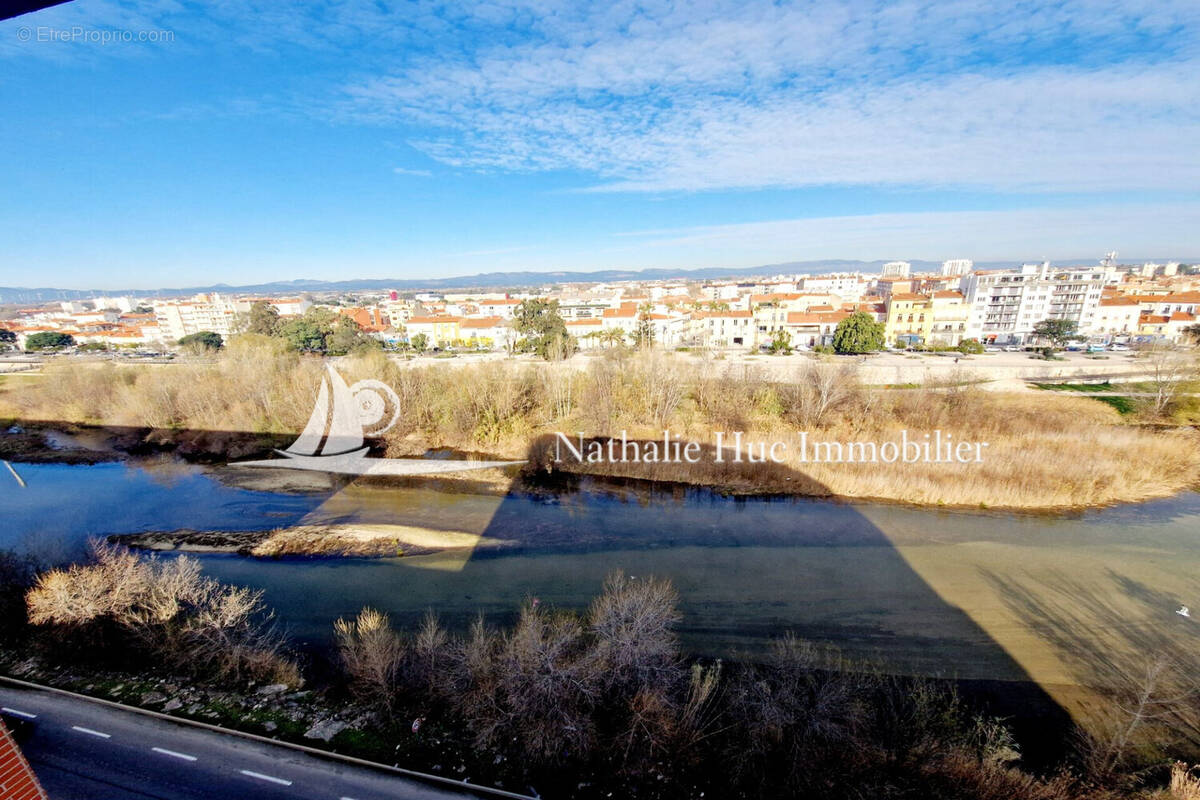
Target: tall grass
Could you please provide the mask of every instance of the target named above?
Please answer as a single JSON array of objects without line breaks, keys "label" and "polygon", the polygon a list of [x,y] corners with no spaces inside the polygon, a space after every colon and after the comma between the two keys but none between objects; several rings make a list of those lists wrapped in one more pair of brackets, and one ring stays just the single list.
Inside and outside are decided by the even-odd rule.
[{"label": "tall grass", "polygon": [[[740,369],[656,352],[611,352],[581,368],[562,363],[492,362],[461,367],[438,364],[405,369],[378,352],[339,360],[338,367],[350,382],[371,376],[393,387],[401,402],[400,420],[384,439],[388,455],[403,456],[442,446],[525,458],[536,438],[557,432],[603,437],[626,432],[630,438],[659,439],[666,428],[692,441],[712,446],[717,431],[743,431],[746,440],[780,440],[790,443],[783,464],[753,467],[728,463],[556,465],[563,469],[687,482],[749,492],[803,491],[934,504],[1010,507],[1063,507],[1136,500],[1167,495],[1194,483],[1200,475],[1200,452],[1194,432],[1159,433],[1125,422],[1116,410],[1085,398],[1042,393],[999,394],[962,383],[890,391],[861,385],[852,367],[813,361],[784,380],[769,380],[749,365]],[[295,434],[306,421],[324,363],[283,350],[275,340],[241,335],[213,362],[165,366],[51,365],[39,381],[0,390],[0,416],[188,431]],[[989,443],[981,464],[802,463],[797,457],[800,431],[820,440],[884,442],[894,439],[904,429],[917,436],[939,429],[957,440]],[[229,451],[225,444],[213,442],[218,454]]]}]

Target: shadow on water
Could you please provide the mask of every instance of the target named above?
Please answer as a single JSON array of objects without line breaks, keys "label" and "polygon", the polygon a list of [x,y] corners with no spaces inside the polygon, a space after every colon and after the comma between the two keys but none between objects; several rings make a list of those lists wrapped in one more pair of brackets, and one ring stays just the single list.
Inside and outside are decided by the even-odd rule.
[{"label": "shadow on water", "polygon": [[[679,485],[600,480],[545,470],[545,439],[530,448],[530,466],[513,474],[508,489],[493,493],[446,492],[447,485],[418,480],[343,479],[314,474],[287,477],[297,483],[286,491],[242,487],[219,468],[182,467],[176,475],[155,474],[158,465],[36,466],[26,490],[0,483],[0,501],[18,524],[5,537],[34,537],[57,526],[91,535],[148,530],[200,529],[251,530],[338,519],[452,529],[472,526],[481,543],[500,542],[451,559],[423,558],[261,561],[231,556],[205,556],[205,570],[220,579],[264,589],[268,602],[298,637],[311,643],[328,641],[331,622],[368,604],[390,613],[400,627],[415,626],[427,609],[435,609],[449,627],[462,629],[479,613],[500,624],[510,620],[525,596],[563,607],[584,608],[610,571],[670,577],[679,591],[684,619],[680,631],[686,649],[699,654],[756,656],[770,639],[790,631],[807,639],[834,644],[850,657],[878,660],[887,670],[956,680],[994,713],[1014,717],[1022,738],[1035,750],[1064,740],[1070,718],[984,629],[925,582],[883,531],[852,504],[792,497],[735,498]],[[830,494],[810,477],[777,464],[736,465],[743,480],[788,481],[810,495]],[[705,447],[700,457],[712,460],[716,453]]]}]

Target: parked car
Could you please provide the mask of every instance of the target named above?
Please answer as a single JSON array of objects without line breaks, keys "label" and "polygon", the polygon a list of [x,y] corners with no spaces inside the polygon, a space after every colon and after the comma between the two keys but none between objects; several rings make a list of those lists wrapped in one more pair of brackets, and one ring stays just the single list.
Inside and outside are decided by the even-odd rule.
[{"label": "parked car", "polygon": [[1127,345],[1116,343],[1109,346],[1109,350],[1116,352],[1124,352],[1130,349]]}]

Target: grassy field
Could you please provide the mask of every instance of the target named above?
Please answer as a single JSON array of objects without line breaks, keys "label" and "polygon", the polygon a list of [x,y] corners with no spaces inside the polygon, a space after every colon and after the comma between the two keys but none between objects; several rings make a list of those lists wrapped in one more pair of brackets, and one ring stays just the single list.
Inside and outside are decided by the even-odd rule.
[{"label": "grassy field", "polygon": [[[737,492],[815,494],[964,506],[1056,508],[1139,500],[1168,495],[1195,483],[1200,473],[1200,451],[1194,431],[1165,433],[1126,423],[1120,408],[1055,393],[999,393],[950,382],[894,392],[860,384],[852,367],[807,360],[784,377],[747,365],[737,371],[671,354],[615,352],[577,369],[554,364],[502,361],[452,367],[439,363],[402,369],[379,353],[343,359],[336,365],[349,382],[372,377],[391,385],[401,401],[400,419],[383,441],[388,457],[416,456],[431,448],[455,448],[517,459],[530,458],[532,445],[555,434],[659,440],[665,429],[711,449],[719,432],[743,432],[745,441],[789,442],[788,455],[780,464],[719,464],[708,458],[696,464],[558,464],[555,469],[681,482]],[[234,445],[264,434],[298,434],[309,415],[325,362],[300,356],[260,337],[236,337],[218,359],[168,368],[65,363],[47,366],[42,378],[0,386],[0,418],[150,429],[148,444],[190,443],[188,452],[208,452],[215,457],[240,452]],[[796,458],[800,432],[828,441],[893,441],[905,430],[918,437],[936,430],[959,441],[988,442],[987,456],[981,464],[807,463]]]}]

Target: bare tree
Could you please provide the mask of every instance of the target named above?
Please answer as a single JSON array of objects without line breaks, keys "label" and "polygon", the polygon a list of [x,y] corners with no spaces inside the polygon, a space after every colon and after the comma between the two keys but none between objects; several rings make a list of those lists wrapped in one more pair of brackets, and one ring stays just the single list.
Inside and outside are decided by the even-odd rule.
[{"label": "bare tree", "polygon": [[339,654],[350,681],[351,687],[361,698],[381,703],[390,711],[394,706],[405,648],[399,635],[392,629],[387,615],[372,608],[363,608],[355,619],[350,621],[339,618],[334,625]]},{"label": "bare tree", "polygon": [[846,365],[839,367],[829,364],[807,362],[799,368],[794,380],[780,386],[780,392],[785,408],[785,416],[792,422],[802,428],[820,427],[827,422],[832,412],[854,397],[859,387],[857,376],[852,367]]},{"label": "bare tree", "polygon": [[1180,348],[1164,342],[1156,342],[1140,348],[1140,353],[1148,365],[1153,393],[1153,407],[1157,415],[1164,415],[1179,396],[1184,386],[1196,378],[1198,373],[1196,356],[1194,352]]}]

